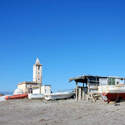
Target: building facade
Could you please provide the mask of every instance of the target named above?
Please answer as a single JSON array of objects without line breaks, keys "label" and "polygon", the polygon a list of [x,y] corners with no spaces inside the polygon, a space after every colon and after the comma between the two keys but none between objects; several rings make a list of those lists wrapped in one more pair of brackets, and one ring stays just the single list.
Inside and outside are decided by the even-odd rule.
[{"label": "building facade", "polygon": [[33,91],[33,89],[39,88],[39,84],[34,82],[26,81],[19,83],[17,87],[17,88],[22,90],[24,94],[25,93],[32,93]]},{"label": "building facade", "polygon": [[26,81],[22,82],[17,85],[17,88],[22,90],[24,94],[25,93],[32,93],[33,91],[33,89],[40,88],[41,88],[42,84],[42,65],[41,65],[39,60],[37,57],[36,62],[33,66],[33,81]]},{"label": "building facade", "polygon": [[[41,87],[41,94],[48,95],[52,94],[51,93],[51,85],[44,85],[42,86]],[[40,89],[38,88],[34,89],[33,90],[33,94],[39,94],[40,93]]]}]

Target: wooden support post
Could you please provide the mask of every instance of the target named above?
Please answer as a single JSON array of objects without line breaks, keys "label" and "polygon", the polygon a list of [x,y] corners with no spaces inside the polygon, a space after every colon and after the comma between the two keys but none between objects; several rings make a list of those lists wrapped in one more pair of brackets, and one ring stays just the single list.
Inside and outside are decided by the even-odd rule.
[{"label": "wooden support post", "polygon": [[76,81],[76,101],[78,101],[78,83]]},{"label": "wooden support post", "polygon": [[81,101],[83,98],[83,87],[81,87]]},{"label": "wooden support post", "polygon": [[87,82],[88,86],[87,84],[88,88],[88,95],[90,91],[90,84],[87,78]]},{"label": "wooden support post", "polygon": [[79,87],[78,90],[78,99],[81,100],[82,100],[82,93],[81,89],[83,88]]},{"label": "wooden support post", "polygon": [[83,88],[82,93],[83,91],[82,98],[84,101],[85,99],[85,93],[84,82],[83,84]]},{"label": "wooden support post", "polygon": [[90,84],[88,78],[87,79],[87,85],[88,89],[87,94],[87,100],[89,100],[90,96]]}]

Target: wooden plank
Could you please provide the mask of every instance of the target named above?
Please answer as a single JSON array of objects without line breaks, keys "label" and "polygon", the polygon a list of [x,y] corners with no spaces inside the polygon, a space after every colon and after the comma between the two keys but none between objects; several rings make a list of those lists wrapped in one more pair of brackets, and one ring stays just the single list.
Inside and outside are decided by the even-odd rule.
[{"label": "wooden plank", "polygon": [[76,81],[76,101],[78,101],[78,83]]}]

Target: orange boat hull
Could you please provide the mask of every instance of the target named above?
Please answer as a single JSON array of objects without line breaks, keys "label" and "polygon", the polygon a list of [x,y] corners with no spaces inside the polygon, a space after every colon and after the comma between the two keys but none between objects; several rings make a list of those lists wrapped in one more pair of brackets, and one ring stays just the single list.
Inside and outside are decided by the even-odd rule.
[{"label": "orange boat hull", "polygon": [[6,96],[6,100],[13,99],[21,99],[29,97],[28,96],[28,94],[17,94],[19,95]]}]

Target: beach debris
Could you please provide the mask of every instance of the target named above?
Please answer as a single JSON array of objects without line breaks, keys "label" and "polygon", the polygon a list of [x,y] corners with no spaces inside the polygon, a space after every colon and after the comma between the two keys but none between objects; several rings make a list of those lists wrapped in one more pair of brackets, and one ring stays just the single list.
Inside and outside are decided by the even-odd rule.
[{"label": "beach debris", "polygon": [[120,106],[120,103],[115,103],[114,106]]}]

